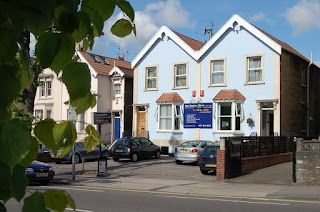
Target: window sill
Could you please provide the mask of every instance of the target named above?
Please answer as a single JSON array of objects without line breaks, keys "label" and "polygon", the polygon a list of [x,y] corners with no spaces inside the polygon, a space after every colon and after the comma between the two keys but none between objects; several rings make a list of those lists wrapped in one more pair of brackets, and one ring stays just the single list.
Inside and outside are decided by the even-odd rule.
[{"label": "window sill", "polygon": [[151,89],[147,89],[143,90],[146,92],[153,91],[158,91],[158,88],[151,88],[153,89],[149,88]]},{"label": "window sill", "polygon": [[173,87],[172,90],[186,89],[190,89],[189,88],[188,86],[184,86],[182,87]]},{"label": "window sill", "polygon": [[179,134],[183,134],[183,132],[182,131],[168,130],[158,130],[155,132],[160,133],[166,133]]},{"label": "window sill", "polygon": [[224,131],[219,130],[221,131],[214,131],[213,134],[228,134],[239,135],[243,135],[246,133],[239,131],[232,131],[228,130]]},{"label": "window sill", "polygon": [[256,85],[266,84],[264,83],[266,82],[260,81],[258,82],[248,82],[244,83],[245,86]]},{"label": "window sill", "polygon": [[208,85],[208,87],[227,87],[227,85],[225,84],[212,84]]}]

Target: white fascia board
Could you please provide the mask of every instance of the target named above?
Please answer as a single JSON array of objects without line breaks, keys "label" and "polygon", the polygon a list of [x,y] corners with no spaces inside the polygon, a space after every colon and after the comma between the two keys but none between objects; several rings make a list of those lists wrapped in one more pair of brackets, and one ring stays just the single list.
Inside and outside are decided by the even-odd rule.
[{"label": "white fascia board", "polygon": [[76,52],[79,57],[81,61],[87,64],[92,75],[96,78],[98,74],[95,70],[90,64],[83,56],[80,51],[76,51]]},{"label": "white fascia board", "polygon": [[183,41],[171,30],[167,27],[166,26],[162,26],[156,33],[143,48],[133,60],[132,61],[131,66],[132,70],[140,60],[148,51],[154,44],[157,40],[162,38],[163,36],[162,37],[163,32],[167,37],[169,37],[176,43],[185,51],[192,57],[195,58],[195,51],[188,45]]},{"label": "white fascia board", "polygon": [[275,42],[255,27],[235,13],[219,30],[217,33],[215,33],[213,37],[198,51],[196,56],[195,59],[198,60],[202,57],[215,42],[230,28],[231,28],[235,27],[233,26],[234,22],[237,22],[239,26],[241,26],[245,28],[254,35],[262,41],[280,55],[281,55],[281,46]]},{"label": "white fascia board", "polygon": [[114,66],[110,72],[109,71],[108,76],[111,76],[115,73],[119,73],[122,78],[125,74],[120,70],[122,69],[120,69],[116,66]]}]

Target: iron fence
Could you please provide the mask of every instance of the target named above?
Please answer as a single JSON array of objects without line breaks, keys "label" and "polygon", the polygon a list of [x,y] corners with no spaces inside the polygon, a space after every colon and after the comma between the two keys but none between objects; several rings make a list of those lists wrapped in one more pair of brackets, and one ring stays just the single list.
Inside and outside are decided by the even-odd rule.
[{"label": "iron fence", "polygon": [[283,153],[292,152],[293,150],[293,137],[270,136],[252,136],[248,137],[228,137],[224,139],[230,141],[232,145],[234,145],[233,149],[238,151],[236,153],[234,150],[233,154],[237,154],[242,158],[260,156],[276,154]]}]

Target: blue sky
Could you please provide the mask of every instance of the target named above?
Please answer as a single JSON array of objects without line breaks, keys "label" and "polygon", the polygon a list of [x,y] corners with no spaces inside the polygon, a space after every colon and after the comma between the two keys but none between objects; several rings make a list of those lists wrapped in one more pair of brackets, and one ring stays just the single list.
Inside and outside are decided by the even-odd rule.
[{"label": "blue sky", "polygon": [[160,27],[164,25],[180,33],[203,42],[209,40],[209,35],[203,35],[204,24],[206,23],[207,28],[213,28],[214,32],[218,31],[223,24],[228,21],[233,14],[237,14],[246,20],[293,47],[305,56],[310,59],[312,51],[314,62],[320,65],[320,0],[263,0],[259,1],[245,0],[140,0],[129,0],[135,11],[135,21],[137,29],[137,37],[131,35],[125,38],[118,38],[110,33],[110,28],[117,18],[122,17],[118,10],[114,14],[105,24],[104,31],[106,35],[96,39],[94,47],[91,52],[115,58],[119,54],[125,54],[126,60],[132,61],[137,54]]}]

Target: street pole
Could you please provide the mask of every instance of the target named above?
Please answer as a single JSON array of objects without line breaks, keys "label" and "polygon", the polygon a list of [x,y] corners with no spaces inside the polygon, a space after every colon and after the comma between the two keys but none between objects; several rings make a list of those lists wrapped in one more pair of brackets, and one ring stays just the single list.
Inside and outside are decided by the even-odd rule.
[{"label": "street pole", "polygon": [[[99,151],[98,166],[98,177],[100,173],[99,163],[100,165],[101,155],[101,142],[99,145]],[[101,124],[98,124],[98,131],[101,136]]]},{"label": "street pole", "polygon": [[72,150],[72,180],[75,181],[75,145],[74,143]]}]

